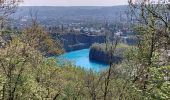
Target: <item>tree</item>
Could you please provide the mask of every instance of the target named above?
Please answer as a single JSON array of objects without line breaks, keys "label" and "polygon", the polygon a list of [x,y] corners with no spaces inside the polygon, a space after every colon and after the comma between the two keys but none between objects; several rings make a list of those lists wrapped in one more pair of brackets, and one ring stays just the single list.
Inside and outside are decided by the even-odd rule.
[{"label": "tree", "polygon": [[20,39],[16,38],[12,40],[8,47],[5,48],[1,48],[0,53],[0,69],[1,75],[4,79],[2,86],[3,86],[2,91],[1,99],[5,100],[5,99],[9,100],[13,100],[21,97],[21,96],[25,97],[23,93],[22,95],[21,92],[22,88],[24,90],[27,88],[29,90],[27,86],[24,87],[25,84],[29,84],[27,83],[30,79],[28,78],[30,74],[29,73],[31,72],[33,76],[33,74],[31,70],[32,68],[35,69],[41,63],[39,59],[37,58],[40,58],[40,53],[33,49],[31,49],[31,47],[20,42]]},{"label": "tree", "polygon": [[48,56],[55,55],[63,53],[63,51],[62,46],[59,40],[55,40],[50,36],[49,32],[44,29],[38,22],[37,16],[37,12],[35,12],[35,14],[30,10],[31,21],[31,25],[29,25],[24,29],[23,30],[21,35],[20,35],[23,41],[23,42],[28,44],[32,47],[40,51],[46,56]]},{"label": "tree", "polygon": [[[146,98],[153,99],[151,93],[151,89],[153,93],[155,86],[153,80],[151,83],[152,78],[155,74],[152,73],[152,69],[156,70],[163,67],[163,65],[168,65],[167,61],[162,61],[164,60],[160,58],[164,58],[166,57],[162,55],[162,52],[166,52],[170,44],[169,43],[170,38],[169,37],[170,28],[169,19],[169,14],[170,8],[169,10],[169,5],[166,1],[162,1],[158,0],[158,2],[153,2],[148,0],[142,1],[144,0],[140,0],[136,2],[129,1],[132,13],[134,15],[133,17],[135,20],[135,24],[134,22],[136,36],[138,39],[137,51],[136,54],[137,54],[135,59],[133,59],[137,65],[135,71],[136,72],[134,75],[135,77],[133,81],[135,83],[139,90],[142,90],[143,97],[146,96]],[[156,88],[160,90],[162,89],[160,88]],[[159,84],[159,81],[158,83],[155,84]],[[162,76],[165,77],[167,76]]]},{"label": "tree", "polygon": [[0,0],[0,28],[1,30],[4,26],[4,23],[7,17],[15,12],[17,7],[18,7],[19,3],[23,2],[21,1],[23,0]]}]

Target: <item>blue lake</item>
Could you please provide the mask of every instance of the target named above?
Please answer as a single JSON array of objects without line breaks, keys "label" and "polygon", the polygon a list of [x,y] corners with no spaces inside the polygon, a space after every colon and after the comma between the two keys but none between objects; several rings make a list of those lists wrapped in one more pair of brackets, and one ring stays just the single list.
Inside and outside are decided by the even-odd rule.
[{"label": "blue lake", "polygon": [[66,53],[58,57],[58,58],[61,60],[59,61],[64,60],[68,61],[66,60],[73,62],[73,64],[74,64],[78,67],[84,68],[85,69],[90,70],[90,69],[97,72],[104,70],[108,68],[108,65],[97,62],[91,61],[89,59],[89,49],[81,49],[83,50],[78,50]]}]

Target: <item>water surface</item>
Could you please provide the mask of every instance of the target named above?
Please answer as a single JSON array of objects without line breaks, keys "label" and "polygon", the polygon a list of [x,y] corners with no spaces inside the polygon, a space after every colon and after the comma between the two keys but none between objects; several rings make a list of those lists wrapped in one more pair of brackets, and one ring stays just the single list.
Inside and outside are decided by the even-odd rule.
[{"label": "water surface", "polygon": [[60,56],[59,57],[60,61],[62,59],[70,61],[72,61],[74,65],[75,64],[77,66],[88,70],[91,69],[94,71],[98,72],[103,70],[107,68],[108,66],[108,65],[97,62],[91,61],[89,59],[89,49],[81,49],[83,50],[78,50],[66,53]]}]

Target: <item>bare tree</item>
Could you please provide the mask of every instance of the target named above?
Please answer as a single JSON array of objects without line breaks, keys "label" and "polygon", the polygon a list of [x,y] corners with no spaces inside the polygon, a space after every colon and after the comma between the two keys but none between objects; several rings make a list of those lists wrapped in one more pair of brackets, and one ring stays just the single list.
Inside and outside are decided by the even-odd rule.
[{"label": "bare tree", "polygon": [[20,2],[21,4],[22,0],[0,0],[0,28],[1,30],[4,26],[4,23],[7,17],[16,11],[17,8]]}]

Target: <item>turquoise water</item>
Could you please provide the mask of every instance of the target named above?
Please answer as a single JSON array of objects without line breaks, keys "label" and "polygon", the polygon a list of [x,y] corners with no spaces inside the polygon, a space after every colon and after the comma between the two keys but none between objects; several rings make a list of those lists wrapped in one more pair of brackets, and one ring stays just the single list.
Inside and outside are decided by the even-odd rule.
[{"label": "turquoise water", "polygon": [[84,68],[85,69],[90,70],[90,69],[97,72],[101,71],[107,68],[108,66],[108,65],[96,62],[90,61],[89,58],[89,49],[81,49],[83,50],[78,50],[66,53],[60,56],[59,57],[60,61],[64,59],[65,60],[67,60],[73,62],[73,64],[74,64],[78,67]]}]

